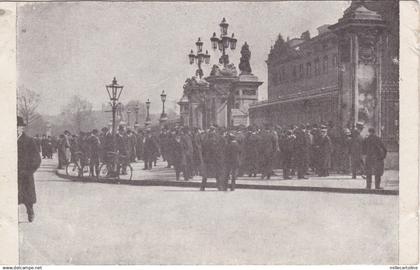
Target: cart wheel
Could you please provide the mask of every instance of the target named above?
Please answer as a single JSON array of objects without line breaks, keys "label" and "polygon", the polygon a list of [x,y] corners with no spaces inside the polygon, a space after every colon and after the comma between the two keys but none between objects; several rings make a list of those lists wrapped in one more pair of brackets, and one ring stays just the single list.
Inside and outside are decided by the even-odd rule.
[{"label": "cart wheel", "polygon": [[79,167],[77,163],[72,162],[70,163],[66,166],[66,174],[69,176],[76,177],[80,177],[79,172]]}]

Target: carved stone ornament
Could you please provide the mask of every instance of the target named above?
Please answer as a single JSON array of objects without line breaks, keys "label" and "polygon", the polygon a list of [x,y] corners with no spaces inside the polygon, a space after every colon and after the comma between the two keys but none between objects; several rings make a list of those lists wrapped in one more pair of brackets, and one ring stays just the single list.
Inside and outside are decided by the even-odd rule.
[{"label": "carved stone ornament", "polygon": [[375,64],[376,62],[376,44],[378,41],[378,35],[377,31],[364,31],[359,33],[358,32],[359,48],[359,63],[368,64]]},{"label": "carved stone ornament", "polygon": [[215,65],[214,64],[210,73],[210,76],[237,76],[237,70],[233,63],[226,65],[226,67],[222,69],[219,68],[219,66]]}]

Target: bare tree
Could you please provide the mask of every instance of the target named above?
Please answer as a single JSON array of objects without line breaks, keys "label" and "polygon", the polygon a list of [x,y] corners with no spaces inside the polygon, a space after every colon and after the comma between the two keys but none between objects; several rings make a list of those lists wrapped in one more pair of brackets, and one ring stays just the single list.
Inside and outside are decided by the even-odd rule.
[{"label": "bare tree", "polygon": [[64,122],[68,121],[74,130],[78,132],[85,130],[91,129],[94,121],[92,111],[92,105],[88,100],[83,99],[79,96],[76,95],[71,98],[69,103],[64,107],[62,111],[62,116],[67,119],[63,119]]},{"label": "bare tree", "polygon": [[40,100],[40,95],[36,92],[25,87],[22,86],[17,89],[17,109],[18,115],[19,115],[24,118],[24,120],[29,127],[30,125],[36,121],[41,117],[37,110]]}]

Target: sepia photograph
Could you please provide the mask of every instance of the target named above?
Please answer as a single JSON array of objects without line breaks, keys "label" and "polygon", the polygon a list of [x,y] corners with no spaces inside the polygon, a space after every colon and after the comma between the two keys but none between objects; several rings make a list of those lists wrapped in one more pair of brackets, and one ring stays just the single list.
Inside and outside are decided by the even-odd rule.
[{"label": "sepia photograph", "polygon": [[29,2],[16,4],[16,78],[18,253],[19,264],[28,265],[398,265],[400,260],[400,4],[398,0],[355,0],[347,1],[209,2]]}]

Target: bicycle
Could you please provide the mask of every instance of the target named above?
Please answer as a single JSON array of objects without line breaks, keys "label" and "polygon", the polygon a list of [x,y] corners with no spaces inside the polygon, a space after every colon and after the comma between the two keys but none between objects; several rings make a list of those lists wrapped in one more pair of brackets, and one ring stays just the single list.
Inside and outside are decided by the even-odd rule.
[{"label": "bicycle", "polygon": [[107,152],[107,161],[105,161],[100,165],[98,178],[115,178],[121,180],[132,180],[133,169],[130,164],[129,157],[125,155],[122,155],[116,152]]},{"label": "bicycle", "polygon": [[89,162],[87,158],[83,152],[75,152],[75,156],[72,162],[68,163],[66,167],[66,174],[69,176],[78,177],[82,177],[89,176],[90,169],[89,168]]}]

